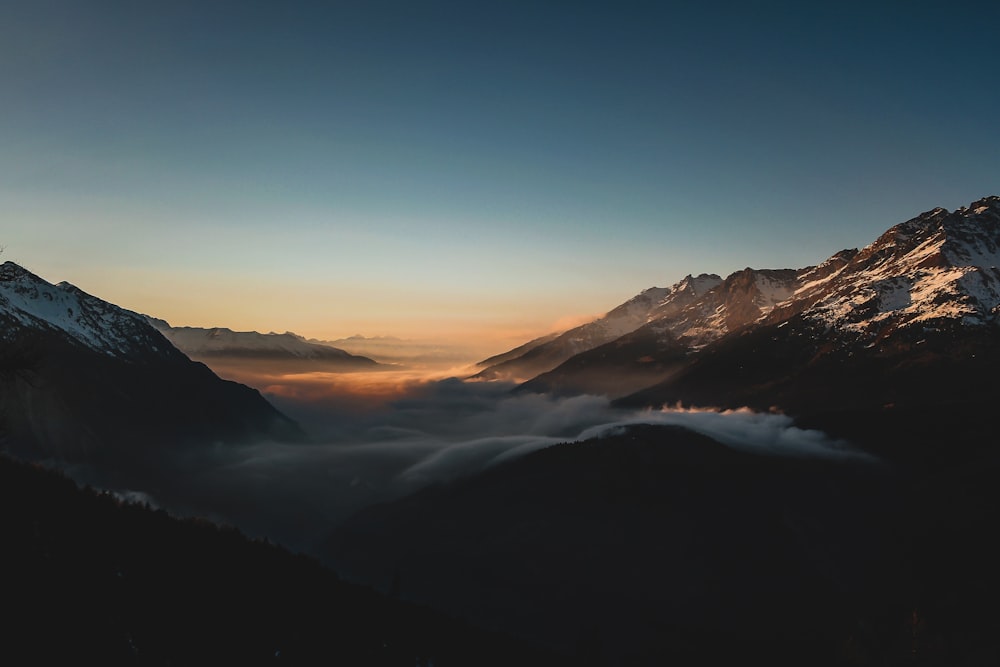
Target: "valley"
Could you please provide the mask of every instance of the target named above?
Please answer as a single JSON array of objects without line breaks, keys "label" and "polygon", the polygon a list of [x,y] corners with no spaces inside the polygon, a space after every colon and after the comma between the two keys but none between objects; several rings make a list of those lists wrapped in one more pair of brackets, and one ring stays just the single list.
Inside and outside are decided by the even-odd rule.
[{"label": "valley", "polygon": [[[952,212],[937,208],[893,226],[864,248],[843,250],[809,267],[688,276],[668,288],[651,287],[587,324],[545,335],[452,374],[454,359],[429,346],[415,346],[404,364],[399,340],[353,341],[393,353],[371,358],[296,335],[178,327],[113,305],[65,283],[53,284],[11,261],[0,266],[0,443],[6,456],[59,470],[76,482],[183,517],[230,526],[315,558],[350,583],[436,611],[490,633],[524,661],[564,660],[608,665],[720,664],[747,657],[788,665],[985,664],[1000,617],[991,601],[999,591],[990,530],[1000,511],[994,481],[1000,470],[993,419],[1000,355],[1000,197],[987,197]],[[156,650],[166,657],[173,650],[158,637]]]}]

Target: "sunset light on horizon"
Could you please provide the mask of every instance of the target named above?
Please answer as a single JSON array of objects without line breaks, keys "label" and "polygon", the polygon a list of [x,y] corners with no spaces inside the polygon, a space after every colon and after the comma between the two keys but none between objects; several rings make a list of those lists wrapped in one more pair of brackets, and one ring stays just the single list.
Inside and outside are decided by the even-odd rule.
[{"label": "sunset light on horizon", "polygon": [[996,662],[1000,588],[995,532],[1000,510],[1000,111],[999,2],[552,0],[0,0],[0,532],[3,542],[4,665],[349,665],[353,667],[552,667],[992,665]]},{"label": "sunset light on horizon", "polygon": [[886,224],[940,205],[955,208],[998,188],[1000,165],[989,148],[996,138],[994,57],[988,40],[965,41],[968,28],[991,24],[997,10],[908,3],[814,7],[790,3],[705,5],[571,3],[173,3],[140,9],[110,2],[7,3],[0,14],[0,84],[6,103],[0,122],[0,238],[5,256],[53,282],[65,280],[123,306],[179,325],[293,333],[328,341],[356,334],[461,342],[486,355],[601,314],[648,287],[670,285],[690,273],[801,266],[873,240]]}]

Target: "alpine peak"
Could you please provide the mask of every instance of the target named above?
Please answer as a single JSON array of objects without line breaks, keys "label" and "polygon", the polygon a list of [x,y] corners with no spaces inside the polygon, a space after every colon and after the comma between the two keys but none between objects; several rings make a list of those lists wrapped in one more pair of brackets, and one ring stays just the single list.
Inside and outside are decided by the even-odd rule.
[{"label": "alpine peak", "polygon": [[84,346],[105,355],[133,360],[150,359],[150,354],[171,358],[183,356],[150,326],[142,316],[92,296],[68,282],[52,284],[13,262],[8,261],[0,265],[0,320],[7,319],[11,324],[5,334],[8,338],[17,336],[24,329],[49,331],[64,335],[75,344]]}]

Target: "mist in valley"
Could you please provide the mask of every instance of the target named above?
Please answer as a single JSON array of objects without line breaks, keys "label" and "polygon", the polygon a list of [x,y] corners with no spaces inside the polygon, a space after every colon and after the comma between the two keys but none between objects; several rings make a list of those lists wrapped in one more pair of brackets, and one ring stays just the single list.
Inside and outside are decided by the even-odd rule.
[{"label": "mist in valley", "polygon": [[[471,382],[447,375],[449,370],[387,370],[351,373],[283,372],[279,364],[248,363],[217,366],[218,374],[256,386],[272,404],[303,426],[309,436],[302,442],[263,441],[157,451],[149,457],[136,485],[117,483],[116,493],[182,514],[201,515],[307,552],[336,525],[365,507],[405,496],[433,484],[449,482],[552,445],[614,435],[633,423],[684,426],[732,447],[769,456],[865,459],[846,443],[797,426],[785,415],[749,411],[675,408],[660,410],[628,410],[612,407],[607,397],[590,395],[559,397],[546,394],[512,392],[514,384],[501,382]],[[60,465],[78,480],[100,486],[105,478],[97,465]]]}]

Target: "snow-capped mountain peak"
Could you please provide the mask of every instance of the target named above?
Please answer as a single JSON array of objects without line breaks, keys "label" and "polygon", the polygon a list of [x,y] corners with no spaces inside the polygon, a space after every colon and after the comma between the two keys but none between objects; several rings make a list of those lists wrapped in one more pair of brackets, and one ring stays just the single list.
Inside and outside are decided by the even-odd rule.
[{"label": "snow-capped mountain peak", "polygon": [[830,327],[872,338],[880,338],[899,328],[914,325],[934,326],[936,322],[947,321],[971,325],[982,325],[996,320],[1000,296],[1000,197],[988,197],[953,212],[936,208],[891,228],[849,260],[841,269],[801,287],[795,295],[799,310],[809,319]]},{"label": "snow-capped mountain peak", "polygon": [[250,441],[259,438],[302,438],[300,428],[273,408],[257,391],[236,383],[222,380],[203,364],[194,362],[167,341],[143,316],[94,297],[68,283],[52,284],[11,261],[0,264],[0,344],[4,369],[0,376],[0,442],[5,450],[21,456],[83,462],[96,455],[100,461],[135,460],[154,448]]},{"label": "snow-capped mountain peak", "polygon": [[693,277],[690,273],[670,289],[675,294],[688,293],[696,297],[700,297],[723,282],[723,280],[719,275],[713,274],[703,273]]},{"label": "snow-capped mountain peak", "polygon": [[613,338],[631,332],[650,321],[680,310],[702,296],[707,292],[722,283],[722,278],[713,274],[701,274],[695,277],[690,274],[671,286],[664,288],[656,287],[648,288],[635,297],[610,311],[602,317],[567,333],[583,341],[588,349]]},{"label": "snow-capped mountain peak", "polygon": [[592,349],[628,334],[666,314],[679,312],[723,281],[718,275],[701,274],[697,276],[688,275],[670,287],[651,287],[592,321],[559,334],[541,339],[509,353],[492,358],[485,363],[496,361],[475,377],[483,379],[524,379],[552,369],[570,357]]},{"label": "snow-capped mountain peak", "polygon": [[[789,324],[807,340],[823,337],[840,348],[855,345],[865,348],[907,327],[907,339],[916,345],[931,331],[958,326],[983,326],[1000,324],[1000,198],[992,195],[952,212],[938,207],[892,227],[863,249],[844,249],[815,266],[798,269],[742,269],[722,279],[715,275],[686,276],[670,288],[650,288],[594,321],[504,361],[505,368],[517,369],[520,373],[483,372],[482,377],[524,377],[544,371],[546,378],[539,386],[567,388],[581,378],[580,368],[593,378],[597,368],[613,371],[626,353],[633,361],[674,363],[678,346],[684,347],[693,359],[712,344],[733,334],[753,333],[756,328]],[[584,382],[586,392],[594,390],[593,382]]]},{"label": "snow-capped mountain peak", "polygon": [[656,310],[648,326],[654,329],[685,340],[695,347],[700,347],[756,320],[795,293],[800,275],[804,270],[787,270],[753,269],[749,267],[731,274],[724,280],[715,275],[699,276],[700,293],[691,292],[691,298]]},{"label": "snow-capped mountain peak", "polygon": [[68,282],[52,284],[9,260],[0,266],[0,314],[11,320],[13,325],[2,334],[8,338],[16,334],[15,327],[35,328],[63,333],[75,342],[103,354],[125,358],[140,356],[148,357],[150,350],[169,355],[178,353],[150,327],[141,316],[92,296]]}]

